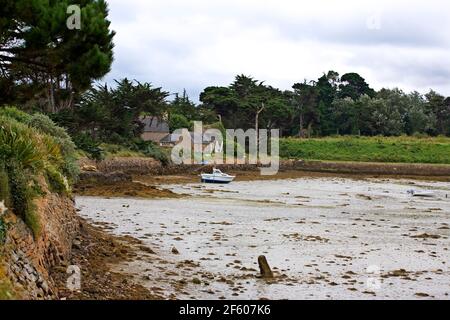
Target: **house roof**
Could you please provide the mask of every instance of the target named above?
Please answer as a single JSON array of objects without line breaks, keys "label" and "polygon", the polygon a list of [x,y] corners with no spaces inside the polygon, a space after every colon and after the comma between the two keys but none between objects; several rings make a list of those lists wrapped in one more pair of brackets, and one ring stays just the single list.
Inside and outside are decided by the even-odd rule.
[{"label": "house roof", "polygon": [[167,122],[157,117],[153,116],[147,116],[139,118],[144,125],[144,132],[153,132],[170,133],[169,126]]}]

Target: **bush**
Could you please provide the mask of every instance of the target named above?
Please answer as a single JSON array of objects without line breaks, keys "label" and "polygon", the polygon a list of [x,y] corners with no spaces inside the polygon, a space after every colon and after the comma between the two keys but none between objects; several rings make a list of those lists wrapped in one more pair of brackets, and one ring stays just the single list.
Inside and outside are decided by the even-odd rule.
[{"label": "bush", "polygon": [[131,149],[136,151],[141,152],[146,156],[151,157],[155,159],[160,161],[163,165],[167,165],[169,162],[169,158],[167,154],[155,143],[151,141],[136,140],[131,146]]},{"label": "bush", "polygon": [[8,175],[5,168],[3,163],[0,163],[0,201],[4,201],[7,207],[11,206],[10,199],[9,180]]},{"label": "bush", "polygon": [[59,147],[61,151],[63,158],[63,162],[62,169],[65,175],[74,183],[77,179],[80,171],[78,166],[76,163],[76,155],[75,157],[76,146],[69,135],[66,130],[62,128],[57,126],[50,118],[45,115],[41,114],[34,114],[29,120],[28,124],[32,127],[37,129],[43,133],[51,136]]},{"label": "bush", "polygon": [[185,128],[189,130],[191,126],[190,122],[188,120],[184,115],[178,114],[171,114],[169,120],[169,127],[171,132],[172,132],[178,129],[183,129]]},{"label": "bush", "polygon": [[70,187],[68,182],[66,178],[54,167],[53,166],[49,166],[46,171],[46,179],[48,183],[50,190],[57,193],[67,195],[70,193]]},{"label": "bush", "polygon": [[29,123],[30,119],[31,119],[31,115],[28,114],[13,107],[3,107],[5,108],[0,108],[0,116],[10,118],[22,123]]},{"label": "bush", "polygon": [[40,222],[36,213],[36,208],[33,201],[38,195],[33,187],[34,181],[29,182],[29,178],[20,166],[14,163],[7,164],[9,175],[9,181],[11,201],[13,210],[16,215],[20,216],[27,225],[32,231],[35,237],[38,237],[40,233]]},{"label": "bush", "polygon": [[45,116],[36,114],[31,116],[11,108],[0,109],[0,200],[6,200],[10,209],[18,216],[22,218],[36,237],[40,234],[41,226],[36,210],[34,200],[43,194],[43,186],[38,182],[40,177],[45,177],[49,188],[53,191],[67,195],[70,191],[69,179],[72,183],[78,175],[78,167],[75,162],[76,158],[75,145],[64,129],[57,127],[52,120]]},{"label": "bush", "polygon": [[80,133],[76,135],[75,135],[73,139],[77,147],[87,153],[88,157],[96,161],[100,161],[104,159],[104,153],[99,143],[96,142],[89,134],[85,133]]},{"label": "bush", "polygon": [[4,244],[6,236],[6,225],[2,217],[0,217],[0,245]]},{"label": "bush", "polygon": [[11,160],[15,160],[22,165],[24,169],[39,170],[45,166],[43,159],[46,158],[45,150],[41,147],[35,131],[34,131],[26,125],[20,123],[15,120],[3,117],[0,117],[0,124],[1,128],[0,133],[0,156],[3,163],[8,164]]}]

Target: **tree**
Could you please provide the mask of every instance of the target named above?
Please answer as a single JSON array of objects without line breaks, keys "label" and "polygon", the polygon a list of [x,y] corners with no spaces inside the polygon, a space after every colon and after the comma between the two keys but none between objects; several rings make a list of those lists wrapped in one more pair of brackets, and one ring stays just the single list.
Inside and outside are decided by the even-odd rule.
[{"label": "tree", "polygon": [[406,111],[405,118],[405,127],[404,132],[409,135],[412,135],[418,133],[431,133],[436,125],[436,119],[434,114],[426,111],[426,107],[424,98],[419,92],[413,92],[408,95],[408,107]]},{"label": "tree", "polygon": [[189,130],[191,126],[191,125],[189,121],[184,115],[178,114],[171,114],[169,118],[169,127],[171,132],[172,132],[178,129],[183,129],[185,128]]},{"label": "tree", "polygon": [[336,131],[336,125],[332,119],[333,105],[332,107],[333,102],[336,98],[340,79],[338,73],[334,71],[330,71],[319,78],[316,84],[319,96],[319,101],[318,112],[319,110],[320,134],[325,135],[334,134]]},{"label": "tree", "polygon": [[359,74],[355,73],[346,73],[341,78],[341,83],[339,86],[339,98],[350,98],[355,101],[363,95],[367,95],[371,98],[375,96],[375,91],[369,87],[364,78],[362,78]]},{"label": "tree", "polygon": [[436,119],[436,123],[435,134],[450,135],[450,107],[449,98],[446,99],[445,97],[439,94],[432,90],[425,95],[427,101],[426,103],[426,107],[428,111],[433,113]]},{"label": "tree", "polygon": [[[53,1],[43,0],[4,0],[1,5],[0,24],[0,68],[1,74],[0,87],[2,91],[0,96],[4,98],[0,103],[10,103],[15,102],[24,104],[31,101],[45,112],[56,112],[65,108],[72,108],[77,95],[89,87],[92,81],[99,79],[109,72],[113,59],[113,42],[114,32],[110,31],[110,23],[107,19],[108,13],[107,3],[103,0],[86,0],[80,1],[58,0]],[[81,5],[81,30],[70,30],[65,23],[68,18],[67,7],[75,2]]]},{"label": "tree", "polygon": [[82,96],[78,103],[71,110],[67,109],[60,112],[54,117],[60,124],[68,128],[74,136],[84,133],[89,135],[93,140],[112,143],[125,144],[134,139],[140,137],[143,131],[143,125],[139,118],[144,115],[151,115],[161,118],[165,116],[168,109],[167,99],[170,93],[164,91],[160,88],[154,88],[150,83],[140,83],[136,81],[131,81],[125,78],[121,80],[116,81],[116,87],[112,88],[106,85],[98,85],[91,88],[86,92]]},{"label": "tree", "polygon": [[175,93],[175,98],[170,104],[169,109],[170,107],[170,112],[175,114],[182,115],[189,121],[196,120],[198,110],[194,102],[192,102],[186,92],[186,90],[184,90],[182,96],[181,96],[177,93],[176,95]]},{"label": "tree", "polygon": [[356,108],[355,103],[352,99],[347,97],[343,99],[335,99],[333,102],[333,120],[336,125],[336,134],[350,134],[354,133],[355,113]]},{"label": "tree", "polygon": [[201,108],[205,110],[209,110],[217,115],[223,123],[227,128],[238,128],[240,123],[240,119],[237,114],[238,108],[238,103],[236,98],[233,92],[230,88],[224,87],[207,87],[200,95],[200,100],[202,104]]},{"label": "tree", "polygon": [[294,93],[294,97],[293,104],[297,110],[299,121],[299,136],[304,138],[305,134],[304,129],[306,122],[307,124],[307,133],[310,137],[312,128],[314,123],[318,123],[319,119],[318,106],[319,93],[316,86],[314,82],[307,83],[306,79],[303,83],[297,83],[293,85]]}]

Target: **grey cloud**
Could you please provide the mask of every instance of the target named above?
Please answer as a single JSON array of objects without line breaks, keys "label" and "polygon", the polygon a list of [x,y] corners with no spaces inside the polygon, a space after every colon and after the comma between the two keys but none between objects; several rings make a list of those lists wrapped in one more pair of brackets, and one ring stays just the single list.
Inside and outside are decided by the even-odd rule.
[{"label": "grey cloud", "polygon": [[[342,7],[331,0],[328,10],[321,7],[323,0],[308,5],[294,1],[288,2],[292,9],[282,1],[211,1],[193,0],[189,1],[135,0],[128,2],[120,0],[110,0],[111,21],[117,33],[115,55],[116,59],[111,72],[104,80],[110,82],[115,78],[127,77],[150,82],[173,92],[186,90],[195,100],[203,88],[209,85],[224,85],[231,82],[235,73],[245,73],[253,75],[283,89],[289,89],[291,84],[304,78],[317,78],[330,67],[342,73],[352,71],[361,72],[375,87],[396,86],[410,90],[426,90],[433,86],[450,96],[450,33],[450,5],[447,1],[433,0],[427,3],[418,1],[408,2],[401,0],[392,2],[387,0],[380,6],[376,2],[344,1]],[[379,28],[369,28],[367,20],[379,14]]]}]

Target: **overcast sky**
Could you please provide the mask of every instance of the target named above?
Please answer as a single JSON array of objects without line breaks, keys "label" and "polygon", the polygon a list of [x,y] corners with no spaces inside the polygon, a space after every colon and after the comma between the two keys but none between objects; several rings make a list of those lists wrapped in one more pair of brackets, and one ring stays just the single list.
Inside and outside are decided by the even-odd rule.
[{"label": "overcast sky", "polygon": [[347,72],[358,72],[376,89],[383,87],[399,87],[407,91],[417,90],[424,93],[432,88],[450,97],[450,1],[446,0],[367,0],[318,0],[312,1],[278,0],[108,0],[113,30],[117,32],[115,39],[115,61],[106,81],[125,77],[150,82],[172,92],[180,92],[185,88],[193,100],[198,100],[198,95],[208,85],[227,85],[232,82],[235,75],[243,73],[282,89],[290,89],[293,83],[308,79],[316,79],[323,73],[331,69],[343,74]]}]

